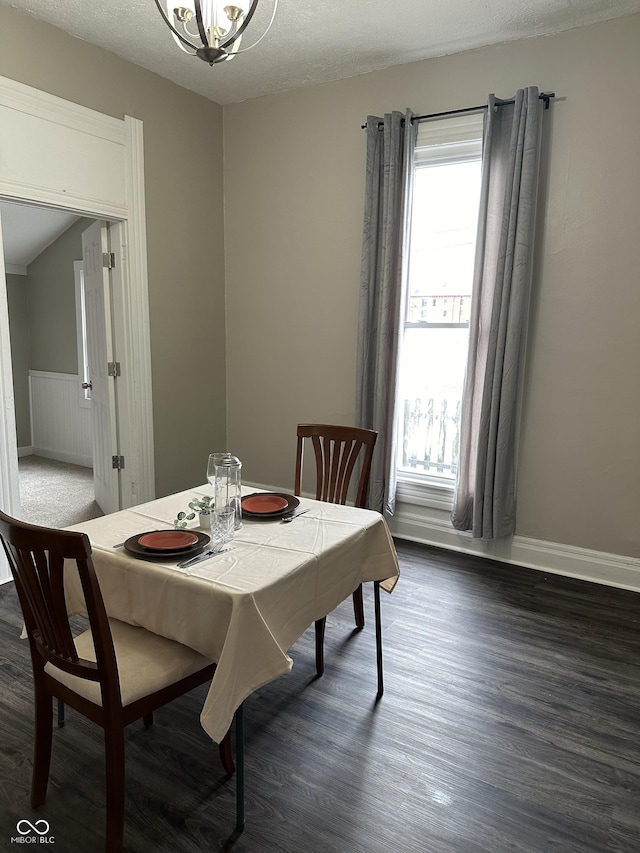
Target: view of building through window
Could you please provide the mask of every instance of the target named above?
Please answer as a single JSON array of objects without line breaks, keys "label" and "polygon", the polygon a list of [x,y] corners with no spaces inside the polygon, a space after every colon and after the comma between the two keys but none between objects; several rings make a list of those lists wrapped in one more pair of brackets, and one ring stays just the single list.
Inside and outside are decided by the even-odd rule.
[{"label": "view of building through window", "polygon": [[477,137],[473,151],[469,146],[456,158],[452,143],[432,145],[417,159],[415,165],[405,326],[401,357],[398,471],[455,479],[458,461],[461,402],[467,354],[481,170],[480,150],[481,140]]}]

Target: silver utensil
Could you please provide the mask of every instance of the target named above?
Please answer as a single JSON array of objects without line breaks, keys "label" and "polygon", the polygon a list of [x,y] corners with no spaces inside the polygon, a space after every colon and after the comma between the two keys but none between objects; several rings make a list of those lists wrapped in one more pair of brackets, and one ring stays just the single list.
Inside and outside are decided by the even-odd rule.
[{"label": "silver utensil", "polygon": [[289,523],[299,516],[309,511],[309,509],[305,509],[300,511],[284,517],[281,519],[282,523]]},{"label": "silver utensil", "polygon": [[178,568],[185,568],[193,565],[201,561],[212,558],[228,551],[232,548],[228,547],[223,548],[218,546],[204,552],[177,564]]}]

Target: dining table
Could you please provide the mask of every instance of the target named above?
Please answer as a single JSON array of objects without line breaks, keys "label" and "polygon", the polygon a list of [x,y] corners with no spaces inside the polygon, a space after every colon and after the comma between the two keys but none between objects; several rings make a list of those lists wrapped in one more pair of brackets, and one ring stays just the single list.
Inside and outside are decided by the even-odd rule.
[{"label": "dining table", "polygon": [[[310,625],[329,614],[363,582],[374,582],[377,633],[378,695],[382,693],[382,661],[379,589],[392,592],[400,575],[395,547],[384,518],[379,512],[302,497],[290,500],[297,512],[306,511],[286,524],[280,515],[245,517],[224,551],[181,568],[181,554],[168,556],[123,546],[146,532],[172,529],[179,512],[189,512],[188,503],[212,493],[206,484],[69,527],[89,535],[94,566],[108,615],[184,644],[217,663],[200,715],[201,726],[214,741],[220,743],[245,699],[256,690],[291,670],[293,663],[288,651]],[[64,585],[69,613],[82,612],[84,598],[76,575],[70,572]],[[264,490],[242,486],[243,501],[251,494],[270,494]],[[244,806],[238,805],[237,828],[243,824]],[[238,786],[241,781],[236,731]]]}]

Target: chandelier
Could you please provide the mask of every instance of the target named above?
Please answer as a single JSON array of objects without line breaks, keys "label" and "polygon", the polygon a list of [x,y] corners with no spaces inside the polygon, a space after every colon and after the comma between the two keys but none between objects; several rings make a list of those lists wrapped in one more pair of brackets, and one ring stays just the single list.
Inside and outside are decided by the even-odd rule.
[{"label": "chandelier", "polygon": [[179,47],[184,51],[201,59],[211,65],[225,61],[257,45],[264,37],[271,27],[275,16],[278,0],[271,0],[273,7],[268,25],[260,37],[252,44],[240,49],[243,34],[251,21],[260,0],[234,0],[234,5],[230,5],[228,0],[182,0],[181,5],[174,5],[178,0],[155,0],[156,5]]}]

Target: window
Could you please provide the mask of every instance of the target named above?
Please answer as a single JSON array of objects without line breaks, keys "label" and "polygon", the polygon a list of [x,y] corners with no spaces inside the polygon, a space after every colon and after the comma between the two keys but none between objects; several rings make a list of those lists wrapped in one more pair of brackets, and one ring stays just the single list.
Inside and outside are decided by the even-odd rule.
[{"label": "window", "polygon": [[[78,363],[78,373],[81,383],[88,384],[90,380],[87,345],[87,330],[84,283],[84,269],[82,261],[74,261],[74,271],[76,306],[76,320]],[[91,389],[80,387],[80,406],[90,406]]]},{"label": "window", "polygon": [[457,472],[461,402],[467,352],[478,210],[481,178],[482,113],[422,123],[419,128],[415,155],[408,277],[400,367],[400,384],[398,470],[399,477],[410,474],[435,482],[452,484]]}]

